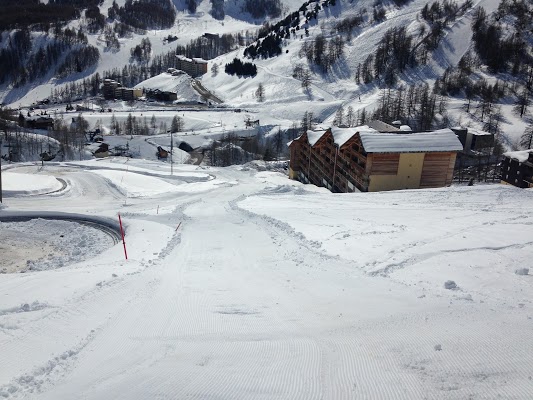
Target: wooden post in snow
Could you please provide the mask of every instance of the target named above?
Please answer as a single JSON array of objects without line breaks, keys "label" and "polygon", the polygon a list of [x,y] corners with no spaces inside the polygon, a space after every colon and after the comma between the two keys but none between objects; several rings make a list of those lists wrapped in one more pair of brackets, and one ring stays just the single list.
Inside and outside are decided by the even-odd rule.
[{"label": "wooden post in snow", "polygon": [[122,223],[120,213],[118,213],[118,216],[120,228],[123,244],[125,257],[126,261],[128,259],[126,247],[125,241],[125,237]]}]

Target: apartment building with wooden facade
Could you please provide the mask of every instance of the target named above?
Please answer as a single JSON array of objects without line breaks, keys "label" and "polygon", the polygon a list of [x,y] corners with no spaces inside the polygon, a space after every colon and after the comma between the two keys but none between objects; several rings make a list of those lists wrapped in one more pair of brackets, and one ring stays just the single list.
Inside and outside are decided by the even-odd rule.
[{"label": "apartment building with wooden facade", "polygon": [[338,128],[334,127],[324,130],[309,131],[289,143],[290,153],[289,178],[327,188],[333,192],[375,191],[443,187],[451,184],[457,152],[462,150],[463,146],[453,131],[446,129],[432,132],[416,133],[381,133],[367,126],[352,128]]}]

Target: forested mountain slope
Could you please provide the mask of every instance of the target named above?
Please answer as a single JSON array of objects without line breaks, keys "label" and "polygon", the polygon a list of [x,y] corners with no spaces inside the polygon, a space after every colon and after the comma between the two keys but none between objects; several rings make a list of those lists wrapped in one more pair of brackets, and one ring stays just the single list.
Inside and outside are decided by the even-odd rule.
[{"label": "forested mountain slope", "polygon": [[[137,1],[83,0],[67,3],[57,0],[42,4],[36,0],[23,0],[22,4],[39,11],[30,19],[20,18],[21,2],[9,1],[6,15],[16,15],[10,19],[0,17],[1,36],[0,47],[0,98],[7,105],[27,104],[48,97],[63,101],[97,94],[103,77],[113,77],[129,87],[175,66],[175,53],[209,59],[209,73],[201,78],[205,86],[214,90],[230,105],[255,108],[287,126],[301,119],[301,107],[287,108],[286,103],[303,102],[315,122],[356,125],[371,116],[389,121],[400,119],[419,130],[454,124],[472,124],[479,128],[502,133],[504,145],[514,147],[517,138],[528,124],[532,74],[532,5],[525,0],[405,1],[362,0],[274,1],[141,0]],[[234,58],[254,64],[258,74],[249,77],[225,74],[225,68]],[[63,13],[52,14],[60,5]],[[414,104],[407,111],[405,104]]]}]

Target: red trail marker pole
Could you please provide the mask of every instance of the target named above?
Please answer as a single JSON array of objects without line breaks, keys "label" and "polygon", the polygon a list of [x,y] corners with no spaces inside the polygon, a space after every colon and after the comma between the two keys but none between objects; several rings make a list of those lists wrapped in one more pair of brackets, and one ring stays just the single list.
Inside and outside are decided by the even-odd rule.
[{"label": "red trail marker pole", "polygon": [[118,216],[119,222],[122,238],[124,250],[125,257],[126,261],[128,259],[126,247],[125,241],[125,237],[122,223],[120,213],[118,213]]}]

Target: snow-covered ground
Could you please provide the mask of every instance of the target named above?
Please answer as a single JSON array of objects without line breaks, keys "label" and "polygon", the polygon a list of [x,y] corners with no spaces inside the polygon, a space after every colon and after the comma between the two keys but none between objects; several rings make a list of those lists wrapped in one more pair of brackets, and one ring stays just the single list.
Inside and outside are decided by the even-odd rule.
[{"label": "snow-covered ground", "polygon": [[103,251],[114,243],[105,233],[91,227],[75,222],[38,219],[23,222],[0,222],[0,251],[2,255],[2,264],[0,268],[0,273],[6,273],[36,271],[59,268],[85,259],[97,257]]},{"label": "snow-covered ground", "polygon": [[[54,177],[45,173],[34,174],[30,174],[11,172],[6,167],[6,172],[2,172],[2,188],[5,196],[11,196],[48,193],[60,190],[63,186],[61,182]],[[39,170],[39,166],[35,166],[34,169]],[[15,168],[9,168],[16,170]]]},{"label": "snow-covered ground", "polygon": [[[171,176],[168,163],[115,159],[47,165],[44,170],[28,165],[9,170],[27,177],[10,183],[13,192],[26,194],[6,197],[1,211],[54,211],[80,213],[116,219],[119,211],[126,226],[127,262],[121,243],[78,260],[55,251],[59,268],[0,275],[0,395],[9,398],[143,399],[147,398],[246,399],[530,399],[533,392],[531,334],[533,326],[533,280],[530,274],[516,273],[517,269],[530,268],[533,240],[533,191],[500,185],[488,185],[379,193],[337,194],[289,180],[284,175],[247,166],[223,168],[176,166]],[[40,236],[26,235],[21,247],[37,245],[59,230],[35,221],[8,227]],[[75,230],[63,227],[64,249],[90,247]],[[64,180],[67,188],[45,195],[47,184],[37,178],[43,174]],[[1,265],[26,256],[1,251]],[[454,289],[444,288],[447,281],[455,281]],[[34,182],[31,191],[24,182]]]}]

